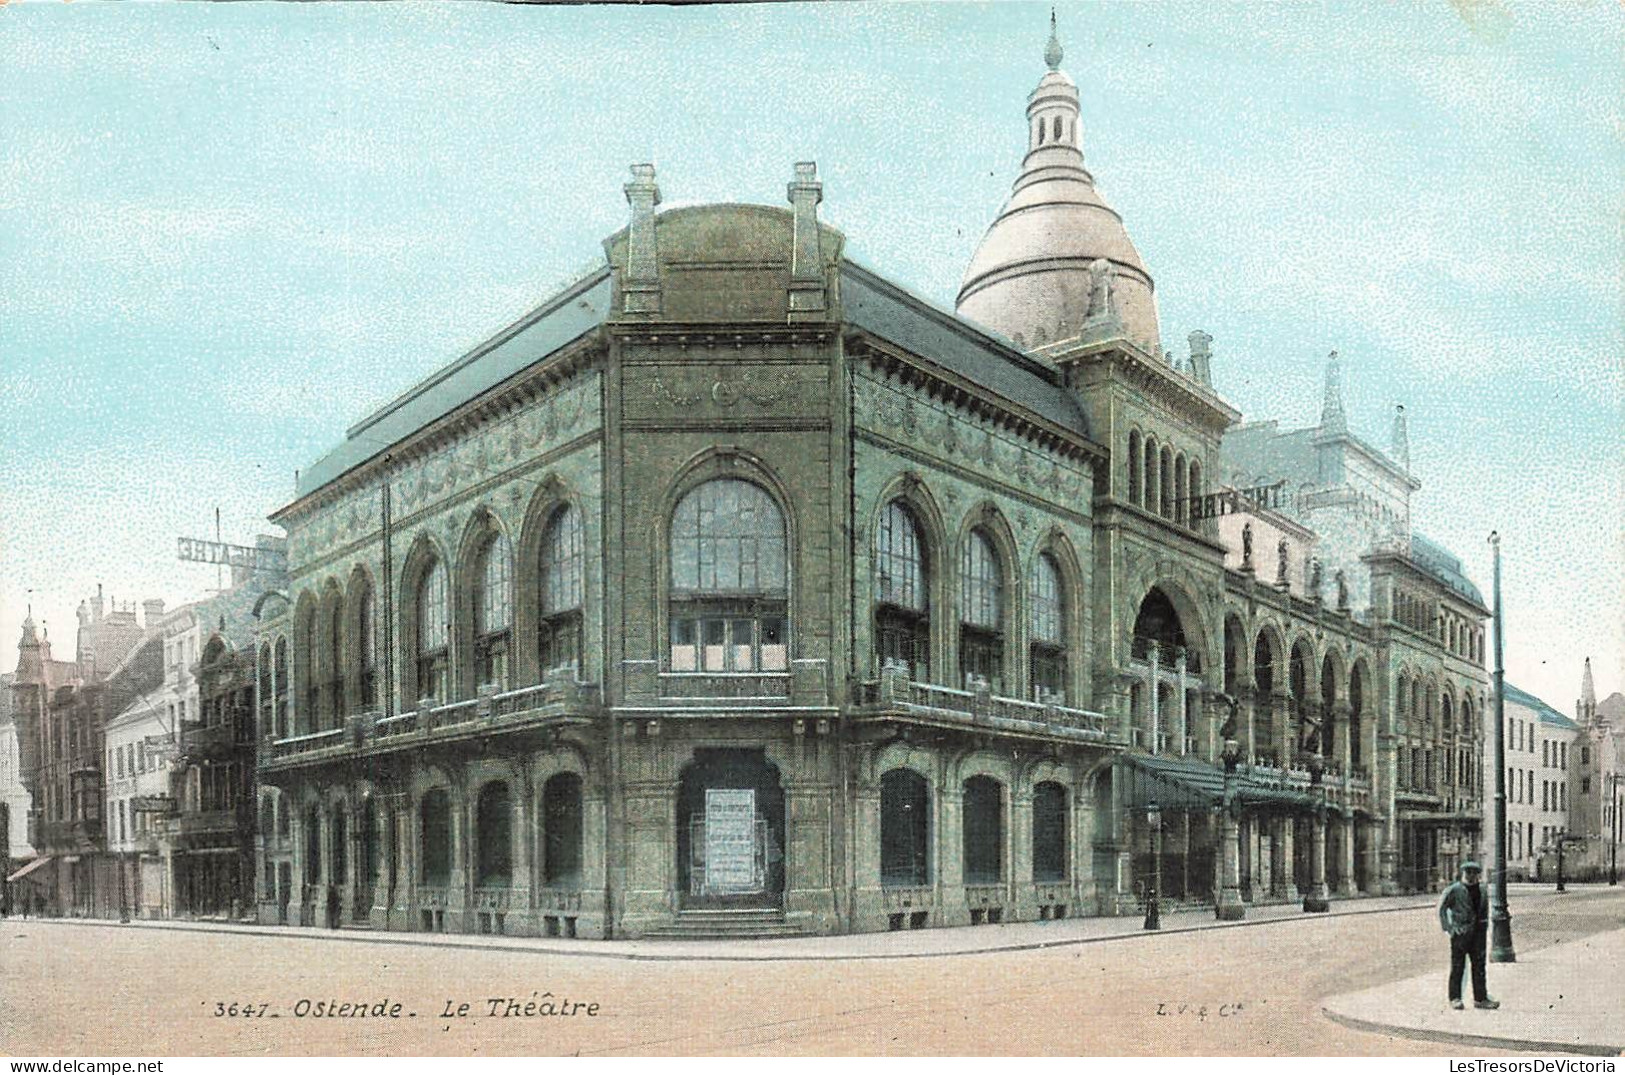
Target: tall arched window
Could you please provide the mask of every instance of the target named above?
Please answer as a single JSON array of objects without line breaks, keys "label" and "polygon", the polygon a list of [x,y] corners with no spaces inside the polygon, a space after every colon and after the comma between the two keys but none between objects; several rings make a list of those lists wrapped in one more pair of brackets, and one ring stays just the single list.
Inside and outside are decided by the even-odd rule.
[{"label": "tall arched window", "polygon": [[272,649],[269,643],[263,643],[259,650],[257,675],[258,693],[259,736],[278,734],[275,723],[275,702]]},{"label": "tall arched window", "polygon": [[1159,471],[1161,475],[1160,490],[1160,514],[1165,518],[1172,518],[1175,493],[1175,477],[1173,473],[1173,454],[1171,448],[1165,445],[1160,450]]},{"label": "tall arched window", "polygon": [[300,633],[303,643],[303,688],[301,698],[304,711],[299,717],[300,724],[305,733],[322,730],[319,715],[321,690],[320,671],[320,620],[316,603],[310,602],[300,618]]},{"label": "tall arched window", "polygon": [[543,884],[553,887],[574,888],[581,884],[583,836],[582,782],[580,776],[571,772],[561,772],[550,777],[544,785],[542,798],[543,820]]},{"label": "tall arched window", "polygon": [[288,646],[285,638],[278,638],[275,645],[273,668],[274,713],[273,717],[275,733],[279,738],[292,734],[288,722]]},{"label": "tall arched window", "polygon": [[436,558],[424,568],[418,582],[415,597],[416,639],[416,681],[419,701],[432,703],[443,700],[448,658],[449,622],[445,565]]},{"label": "tall arched window", "polygon": [[1143,505],[1143,482],[1141,437],[1138,430],[1131,430],[1128,439],[1127,466],[1127,479],[1128,483],[1127,498],[1136,505]]},{"label": "tall arched window", "polygon": [[316,805],[312,804],[306,809],[304,829],[304,884],[314,886],[321,881],[321,824],[319,811]]},{"label": "tall arched window", "polygon": [[751,482],[723,478],[702,484],[684,496],[673,513],[671,545],[671,670],[715,672],[787,671],[788,663],[786,530],[782,513],[766,491]]},{"label": "tall arched window", "polygon": [[911,678],[922,681],[929,677],[930,633],[928,587],[929,568],[916,519],[902,501],[891,501],[883,512],[876,530],[875,546],[876,574],[876,654],[882,668],[889,662],[900,662],[908,668]]},{"label": "tall arched window", "polygon": [[1188,471],[1184,455],[1181,453],[1176,457],[1174,465],[1174,492],[1173,517],[1179,524],[1183,525],[1187,522]]},{"label": "tall arched window", "polygon": [[963,879],[966,884],[993,884],[1002,880],[1003,844],[1002,784],[990,777],[978,775],[963,782],[962,832]]},{"label": "tall arched window", "polygon": [[1066,613],[1061,572],[1052,555],[1045,551],[1035,559],[1029,579],[1029,674],[1034,700],[1064,702],[1066,695]]},{"label": "tall arched window", "polygon": [[1200,522],[1201,504],[1203,493],[1201,464],[1193,459],[1189,465],[1188,492],[1191,507],[1187,515],[1190,525],[1194,527]]},{"label": "tall arched window", "polygon": [[502,687],[506,685],[510,646],[510,631],[512,620],[511,561],[510,544],[505,535],[494,533],[486,539],[479,552],[474,571],[475,591],[473,598],[474,628],[474,661],[477,685]]},{"label": "tall arched window", "polygon": [[1161,454],[1154,437],[1147,436],[1144,442],[1144,472],[1145,476],[1144,507],[1153,513],[1160,512],[1162,474],[1160,468]]},{"label": "tall arched window", "polygon": [[583,537],[581,517],[572,505],[562,505],[550,515],[542,543],[539,568],[541,617],[538,639],[539,670],[544,677],[554,670],[567,667],[579,673],[582,654],[584,579]]},{"label": "tall arched window", "polygon": [[978,528],[968,533],[962,552],[960,577],[961,597],[960,668],[962,681],[968,685],[974,679],[984,680],[997,689],[1002,685],[1003,661],[1003,576],[1001,564],[986,533]]},{"label": "tall arched window", "polygon": [[1032,847],[1033,880],[1039,882],[1052,882],[1065,880],[1068,876],[1068,805],[1066,789],[1060,784],[1052,781],[1044,781],[1035,786],[1033,798]]},{"label": "tall arched window", "polygon": [[357,597],[357,694],[360,705],[365,709],[371,709],[378,704],[376,666],[376,613],[374,592],[369,584],[362,588]]},{"label": "tall arched window", "polygon": [[930,798],[928,786],[924,778],[912,770],[894,768],[881,777],[881,817],[880,821],[881,881],[882,886],[917,886],[930,884]]},{"label": "tall arched window", "polygon": [[344,672],[345,666],[344,656],[343,601],[335,596],[332,601],[327,627],[328,633],[328,682],[330,727],[342,726],[347,711],[345,692]]},{"label": "tall arched window", "polygon": [[420,860],[423,882],[430,886],[443,886],[450,878],[452,855],[452,832],[449,794],[443,789],[437,788],[425,793],[420,804]]},{"label": "tall arched window", "polygon": [[492,781],[481,790],[476,807],[476,884],[480,886],[506,887],[512,881],[512,802],[508,785],[502,781]]}]

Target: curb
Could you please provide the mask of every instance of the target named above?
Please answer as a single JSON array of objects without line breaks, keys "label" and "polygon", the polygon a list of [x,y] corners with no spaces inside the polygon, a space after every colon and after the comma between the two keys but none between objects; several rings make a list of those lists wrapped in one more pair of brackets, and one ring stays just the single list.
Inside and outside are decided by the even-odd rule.
[{"label": "curb", "polygon": [[[225,925],[217,927],[170,923],[136,924],[136,928],[219,935],[228,934],[302,940],[379,944],[428,949],[447,949],[529,955],[540,954],[593,959],[613,959],[637,962],[841,962],[914,959],[937,959],[1011,952],[1034,951],[1222,930],[1321,921],[1333,918],[1433,910],[1431,902],[1414,906],[1362,909],[1166,929],[1006,944],[939,952],[851,953],[808,955],[776,953],[748,954],[599,951],[552,947],[542,944],[479,944],[453,940],[433,941],[404,939],[426,935],[363,930],[289,934],[286,927],[242,926]],[[39,920],[52,925],[116,927],[124,924],[102,919],[47,919]],[[817,941],[823,938],[805,937],[805,941]]]},{"label": "curb", "polygon": [[1342,1014],[1322,1006],[1322,1014],[1331,1021],[1354,1030],[1429,1042],[1547,1053],[1555,1052],[1607,1057],[1615,1057],[1625,1054],[1625,1046],[1551,1042],[1434,1030],[1379,1023]]}]

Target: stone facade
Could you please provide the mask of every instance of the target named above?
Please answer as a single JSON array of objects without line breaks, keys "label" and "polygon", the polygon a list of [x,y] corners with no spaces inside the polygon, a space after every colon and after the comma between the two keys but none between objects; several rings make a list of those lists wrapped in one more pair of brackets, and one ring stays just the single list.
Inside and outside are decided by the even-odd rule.
[{"label": "stone facade", "polygon": [[[1409,532],[1409,464],[1349,435],[1331,387],[1322,424],[1309,432],[1248,425],[1211,387],[1212,339],[1193,333],[1188,360],[1160,353],[1151,278],[1081,165],[1076,96],[1056,45],[1028,115],[1032,148],[1011,203],[1051,171],[1080,191],[1081,209],[1030,205],[999,217],[966,280],[966,311],[1010,338],[928,304],[843,256],[843,237],[816,217],[823,190],[810,163],[795,166],[784,208],[720,204],[663,211],[652,166],[633,167],[629,227],[605,241],[605,265],[352,429],[273,518],[289,530],[290,589],[260,605],[256,670],[261,796],[259,916],[267,922],[578,936],[824,933],[1124,913],[1151,893],[1241,916],[1245,903],[1431,887],[1476,847],[1482,800],[1482,602],[1448,554]],[[1056,229],[1030,225],[1029,214],[1058,213]],[[1075,224],[1059,254],[1043,244]]]}]

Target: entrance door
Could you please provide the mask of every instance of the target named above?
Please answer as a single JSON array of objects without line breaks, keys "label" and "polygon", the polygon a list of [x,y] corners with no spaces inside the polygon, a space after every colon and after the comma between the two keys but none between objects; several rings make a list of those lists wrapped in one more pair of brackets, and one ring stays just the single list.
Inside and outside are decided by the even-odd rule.
[{"label": "entrance door", "polygon": [[356,878],[354,903],[351,921],[362,924],[370,924],[379,869],[378,820],[374,803],[368,798],[364,808],[360,834],[360,861]]},{"label": "entrance door", "polygon": [[679,781],[676,827],[677,872],[680,904],[685,908],[782,908],[784,885],[784,801],[777,768],[768,762],[762,749],[698,748]]}]

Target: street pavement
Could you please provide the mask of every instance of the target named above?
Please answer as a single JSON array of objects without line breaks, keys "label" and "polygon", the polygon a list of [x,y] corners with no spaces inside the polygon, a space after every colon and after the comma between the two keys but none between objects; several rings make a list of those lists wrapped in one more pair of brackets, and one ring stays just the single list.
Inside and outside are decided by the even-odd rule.
[{"label": "street pavement", "polygon": [[[1428,897],[1337,902],[1337,913],[1311,916],[1287,907],[1254,909],[1245,925],[1220,925],[1199,912],[1167,914],[1161,934],[1140,931],[1138,919],[1098,919],[749,943],[531,940],[159,923],[131,925],[10,919],[0,930],[0,1053],[12,1055],[819,1055],[1462,1055],[1459,1040],[1418,1040],[1396,1025],[1327,1018],[1333,999],[1419,979],[1441,994],[1448,951]],[[1583,989],[1615,972],[1624,896],[1604,886],[1557,897],[1536,889],[1513,894],[1521,970],[1551,962]],[[1512,1012],[1522,1010],[1535,988],[1492,965],[1491,986]],[[316,1014],[329,1002],[361,1004],[367,1016]],[[1584,1010],[1617,1023],[1617,993]],[[1521,1045],[1473,1046],[1476,1055],[1496,1055]],[[1589,938],[1593,947],[1558,950]]]}]

